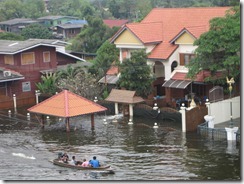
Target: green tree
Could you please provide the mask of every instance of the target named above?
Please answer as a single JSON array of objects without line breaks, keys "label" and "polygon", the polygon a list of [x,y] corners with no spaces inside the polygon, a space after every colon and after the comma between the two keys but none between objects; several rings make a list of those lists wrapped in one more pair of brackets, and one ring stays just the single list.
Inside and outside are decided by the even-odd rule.
[{"label": "green tree", "polygon": [[[225,76],[238,77],[240,74],[240,7],[234,7],[229,10],[225,17],[215,18],[210,21],[210,27],[209,31],[201,35],[199,39],[194,42],[194,46],[195,45],[199,47],[195,50],[197,56],[190,63],[187,67],[189,68],[188,77],[194,78],[201,70],[210,70],[214,77],[215,72],[221,70],[225,70]],[[209,81],[213,81],[215,78],[208,78]]]},{"label": "green tree", "polygon": [[24,16],[26,17],[35,19],[42,16],[46,15],[45,6],[44,1],[42,0],[34,0],[36,1],[30,0],[23,0],[24,8]]},{"label": "green tree", "polygon": [[60,90],[65,89],[67,89],[71,91],[84,97],[92,100],[96,96],[100,96],[102,93],[102,89],[99,85],[96,79],[93,74],[88,73],[81,67],[74,67],[70,65],[66,68],[68,69],[57,72],[57,77],[56,84]]},{"label": "green tree", "polygon": [[71,50],[76,51],[82,51],[90,53],[95,53],[100,46],[109,38],[114,34],[114,30],[108,27],[103,23],[102,19],[95,17],[90,16],[87,20],[88,21],[88,25],[84,27],[80,33],[72,40]]},{"label": "green tree", "polygon": [[21,18],[24,17],[24,5],[21,0],[5,0],[1,2],[0,3],[0,19],[1,21],[6,20],[17,18]]},{"label": "green tree", "polygon": [[52,34],[47,27],[44,26],[40,24],[31,24],[27,26],[21,31],[21,35],[26,39],[32,38],[43,39],[48,39],[52,38]]},{"label": "green tree", "polygon": [[106,74],[107,70],[109,69],[113,62],[116,64],[118,62],[119,52],[115,45],[110,43],[109,41],[105,41],[100,48],[99,48],[97,52],[97,56],[93,62],[94,63],[88,71],[96,75],[98,79],[99,79]]},{"label": "green tree", "polygon": [[36,83],[36,85],[38,89],[38,91],[39,89],[42,95],[46,95],[50,96],[55,94],[57,91],[56,78],[57,80],[56,74],[50,73],[46,73],[46,75],[41,76],[41,82]]},{"label": "green tree", "polygon": [[153,80],[153,76],[151,75],[151,71],[149,66],[147,64],[147,55],[144,50],[139,50],[141,51],[134,51],[132,54],[130,59],[125,59],[122,63],[119,68],[120,68],[121,75],[119,79],[118,84],[120,88],[124,88],[128,90],[135,90],[138,96],[147,97],[151,92],[151,87]]},{"label": "green tree", "polygon": [[6,32],[0,32],[0,39],[3,40],[24,40],[24,38],[20,35],[14,33]]}]

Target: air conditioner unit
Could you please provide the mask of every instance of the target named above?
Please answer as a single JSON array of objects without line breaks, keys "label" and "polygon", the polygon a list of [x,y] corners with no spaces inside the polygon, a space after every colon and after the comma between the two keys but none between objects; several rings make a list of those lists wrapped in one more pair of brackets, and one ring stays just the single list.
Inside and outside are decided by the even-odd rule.
[{"label": "air conditioner unit", "polygon": [[3,73],[4,77],[8,77],[11,76],[11,71],[3,71]]}]

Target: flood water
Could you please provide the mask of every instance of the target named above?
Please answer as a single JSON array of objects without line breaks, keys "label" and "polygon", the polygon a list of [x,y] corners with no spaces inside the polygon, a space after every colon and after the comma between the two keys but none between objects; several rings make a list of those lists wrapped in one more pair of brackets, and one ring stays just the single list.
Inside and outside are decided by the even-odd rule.
[{"label": "flood water", "polygon": [[[91,130],[90,117],[88,116],[77,117],[70,120],[71,126],[71,132],[66,134],[64,121],[51,118],[51,122],[46,125],[44,130],[41,129],[37,118],[32,115],[29,122],[24,114],[11,115],[9,119],[7,111],[0,111],[0,138],[1,142],[0,151],[1,162],[0,177],[1,180],[107,180],[125,180],[129,181],[138,180],[155,180],[170,181],[174,180],[215,181],[241,181],[240,145],[236,144],[230,149],[226,141],[215,141],[202,138],[196,133],[187,133],[185,134],[181,132],[181,123],[168,120],[163,120],[139,118],[134,117],[133,121],[134,125],[128,125],[128,119],[122,117],[116,122],[112,122],[112,116],[106,116],[108,124],[104,126],[103,121],[105,115],[95,115],[95,128]],[[75,155],[78,160],[85,158],[90,159],[95,155],[101,164],[111,165],[116,174],[108,174],[64,168],[54,165],[48,161],[57,157],[59,152],[67,152],[69,156]],[[157,130],[152,127],[156,121],[159,127]]]}]

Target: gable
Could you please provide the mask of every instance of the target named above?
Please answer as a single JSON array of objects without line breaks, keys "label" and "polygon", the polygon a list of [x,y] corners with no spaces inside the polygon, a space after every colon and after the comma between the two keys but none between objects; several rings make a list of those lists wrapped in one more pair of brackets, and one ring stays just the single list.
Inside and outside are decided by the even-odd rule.
[{"label": "gable", "polygon": [[126,30],[124,31],[118,36],[114,42],[115,45],[120,44],[127,44],[142,45],[141,41],[133,34],[130,31]]},{"label": "gable", "polygon": [[175,40],[175,44],[193,44],[195,40],[192,36],[192,34],[191,36],[188,32],[184,32],[180,37]]}]

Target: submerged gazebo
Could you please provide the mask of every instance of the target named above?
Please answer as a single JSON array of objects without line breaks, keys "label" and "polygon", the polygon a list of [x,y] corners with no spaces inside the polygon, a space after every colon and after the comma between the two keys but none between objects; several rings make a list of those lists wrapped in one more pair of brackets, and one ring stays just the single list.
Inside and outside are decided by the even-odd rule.
[{"label": "submerged gazebo", "polygon": [[109,95],[105,100],[106,101],[115,102],[115,115],[118,115],[119,111],[118,110],[118,104],[120,103],[124,104],[128,104],[129,106],[129,116],[132,117],[133,115],[133,105],[139,103],[146,101],[142,98],[138,96],[135,96],[136,92],[136,91],[125,90],[113,89],[112,90]]},{"label": "submerged gazebo", "polygon": [[[55,95],[28,109],[27,110],[32,113],[42,114],[43,115],[47,115],[66,118],[65,119],[66,125],[66,131],[70,132],[70,129],[69,118],[73,117],[87,114],[91,114],[91,126],[94,127],[94,113],[105,111],[108,109],[98,104],[83,97],[73,93],[67,90],[63,90],[63,91]],[[42,116],[42,124],[44,127],[44,116]]]}]

